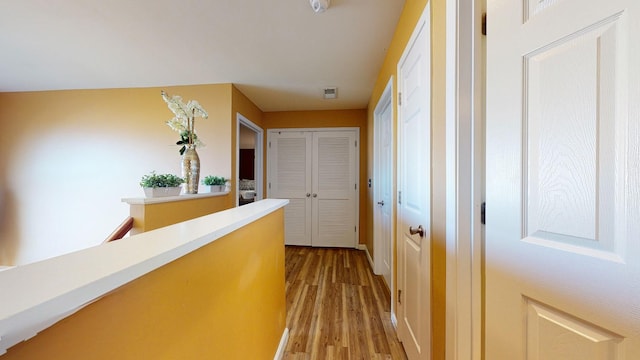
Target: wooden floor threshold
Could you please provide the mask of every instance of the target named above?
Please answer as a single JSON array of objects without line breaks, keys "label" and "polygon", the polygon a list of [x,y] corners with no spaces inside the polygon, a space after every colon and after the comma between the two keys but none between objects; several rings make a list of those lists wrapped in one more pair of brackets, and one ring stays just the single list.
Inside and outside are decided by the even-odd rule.
[{"label": "wooden floor threshold", "polygon": [[402,346],[398,339],[391,320],[389,291],[381,276],[373,275],[364,251],[352,249],[336,249],[287,246],[285,252],[287,316],[287,325],[290,331],[288,343],[285,350],[284,359],[292,360],[303,359],[407,359]]}]

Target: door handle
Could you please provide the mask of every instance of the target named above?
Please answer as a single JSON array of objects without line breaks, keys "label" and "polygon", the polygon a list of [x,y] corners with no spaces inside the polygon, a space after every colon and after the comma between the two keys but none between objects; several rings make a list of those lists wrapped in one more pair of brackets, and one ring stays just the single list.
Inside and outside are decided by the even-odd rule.
[{"label": "door handle", "polygon": [[414,235],[419,234],[420,237],[424,237],[424,229],[421,224],[420,226],[419,224],[418,228],[415,228],[411,226],[409,227],[409,231],[411,235]]},{"label": "door handle", "polygon": [[312,195],[310,193],[306,193],[306,197],[310,197]]},{"label": "door handle", "polygon": [[316,198],[317,196],[316,192],[315,194],[314,192],[313,197]]},{"label": "door handle", "polygon": [[384,200],[377,202],[378,205],[384,206],[385,202],[384,204]]}]

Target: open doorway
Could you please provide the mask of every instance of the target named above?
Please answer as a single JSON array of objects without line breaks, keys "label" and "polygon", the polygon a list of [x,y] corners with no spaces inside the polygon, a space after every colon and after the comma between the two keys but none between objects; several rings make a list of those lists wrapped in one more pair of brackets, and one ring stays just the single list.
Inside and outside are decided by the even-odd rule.
[{"label": "open doorway", "polygon": [[236,195],[236,206],[239,206],[254,202],[263,198],[262,186],[263,178],[263,130],[258,126],[240,114],[238,112],[237,117],[237,134],[236,173],[235,177]]}]

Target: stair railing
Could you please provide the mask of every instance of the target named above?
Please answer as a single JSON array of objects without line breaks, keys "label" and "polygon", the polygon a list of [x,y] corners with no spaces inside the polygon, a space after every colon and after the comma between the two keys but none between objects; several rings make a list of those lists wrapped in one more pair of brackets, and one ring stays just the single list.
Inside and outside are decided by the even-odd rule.
[{"label": "stair railing", "polygon": [[129,216],[103,241],[103,244],[121,239],[133,228],[134,218]]}]

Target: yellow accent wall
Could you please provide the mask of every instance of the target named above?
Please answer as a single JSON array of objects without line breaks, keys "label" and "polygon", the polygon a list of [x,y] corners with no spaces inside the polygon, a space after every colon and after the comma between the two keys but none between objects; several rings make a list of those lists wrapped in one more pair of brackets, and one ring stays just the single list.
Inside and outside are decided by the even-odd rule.
[{"label": "yellow accent wall", "polygon": [[279,210],[125,285],[52,326],[31,339],[13,346],[1,359],[63,359],[67,360],[160,359],[273,359],[285,327],[286,317],[284,255],[284,210]]},{"label": "yellow accent wall", "polygon": [[335,110],[311,111],[268,112],[264,113],[265,141],[265,157],[267,143],[266,138],[268,129],[287,128],[318,128],[341,127],[354,127],[360,129],[360,150],[359,159],[360,163],[359,176],[360,189],[359,194],[359,205],[360,209],[359,228],[359,244],[367,244],[368,234],[372,234],[365,215],[369,211],[367,201],[367,171],[368,157],[367,155],[369,139],[367,135],[368,131],[367,114],[367,109],[357,109],[355,110]]},{"label": "yellow accent wall", "polygon": [[130,234],[133,235],[163,227],[199,217],[216,212],[224,210],[229,208],[230,194],[218,196],[209,196],[168,202],[145,204],[130,204],[130,214],[134,219],[133,227]]},{"label": "yellow accent wall", "polygon": [[[0,93],[0,213],[0,265],[17,265],[32,262],[99,244],[129,213],[128,205],[121,202],[121,198],[144,197],[139,184],[141,176],[151,171],[181,174],[179,147],[175,145],[179,135],[164,124],[173,116],[159,94],[162,88],[172,95],[181,95],[184,100],[197,99],[209,113],[209,119],[196,119],[196,130],[206,146],[198,149],[201,162],[201,175],[213,174],[232,177],[232,119],[233,84],[207,85],[143,88]],[[234,194],[228,196],[225,208],[235,206]]]},{"label": "yellow accent wall", "polygon": [[[446,23],[446,0],[431,0],[432,86],[431,108],[432,129],[432,152],[423,156],[431,156],[432,168],[432,187],[431,191],[432,201],[431,207],[432,211],[431,235],[432,247],[431,271],[432,275],[432,358],[438,360],[445,359],[445,346],[446,276],[446,228],[445,207],[446,203],[445,168],[445,118],[446,110],[445,87],[446,61],[445,57]],[[427,0],[407,0],[404,7],[391,44],[375,84],[368,108],[367,138],[369,144],[367,154],[369,160],[366,171],[370,178],[373,174],[373,133],[374,129],[373,112],[390,78],[394,77],[393,105],[394,109],[394,132],[397,127],[397,65],[416,25],[427,3]],[[373,234],[373,193],[370,188],[366,197],[366,211],[365,216],[369,234]],[[373,257],[373,235],[365,239],[367,247]],[[394,160],[397,165],[397,153],[394,153]],[[397,179],[397,172],[394,171],[393,179]],[[397,301],[396,294],[393,294],[394,301]],[[394,185],[394,195],[398,191]],[[397,253],[394,257],[397,265]]]}]

